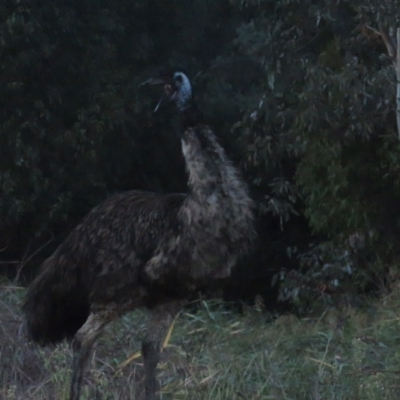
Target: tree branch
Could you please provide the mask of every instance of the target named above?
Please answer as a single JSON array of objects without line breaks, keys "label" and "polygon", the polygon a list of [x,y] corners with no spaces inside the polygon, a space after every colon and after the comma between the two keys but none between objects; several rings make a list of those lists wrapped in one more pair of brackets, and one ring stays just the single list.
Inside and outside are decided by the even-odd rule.
[{"label": "tree branch", "polygon": [[382,37],[382,39],[386,47],[389,56],[394,66],[396,75],[396,116],[398,136],[400,141],[400,28],[392,29],[391,32],[381,24],[379,24],[379,28],[378,30],[366,24],[365,27],[371,30],[375,33]]},{"label": "tree branch", "polygon": [[396,46],[394,38],[392,38],[390,34],[387,29],[386,29],[381,25],[379,25],[379,31],[381,35],[383,41],[386,47],[389,56],[395,63],[396,53]]}]

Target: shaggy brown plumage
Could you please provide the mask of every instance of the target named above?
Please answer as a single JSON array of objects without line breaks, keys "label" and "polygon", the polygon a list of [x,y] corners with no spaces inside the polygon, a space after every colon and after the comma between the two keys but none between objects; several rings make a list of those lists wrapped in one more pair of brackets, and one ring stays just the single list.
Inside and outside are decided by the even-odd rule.
[{"label": "shaggy brown plumage", "polygon": [[[248,195],[247,188],[236,169],[227,158],[211,129],[205,125],[195,125],[185,129],[182,135],[182,149],[189,177],[189,194],[160,194],[136,191],[125,192],[112,197],[93,209],[44,263],[40,273],[29,287],[23,308],[28,334],[33,341],[43,345],[71,338],[74,355],[70,400],[78,400],[85,365],[93,345],[105,325],[125,312],[140,307],[147,307],[152,314],[151,327],[142,346],[145,371],[146,399],[156,399],[155,373],[161,343],[165,332],[175,314],[193,291],[211,280],[227,277],[239,258],[249,250],[254,235],[252,201]],[[182,75],[174,74],[167,86],[169,98],[175,101],[182,114],[190,115],[191,87],[185,101],[178,101],[181,87],[174,79],[178,76],[182,83]]]}]

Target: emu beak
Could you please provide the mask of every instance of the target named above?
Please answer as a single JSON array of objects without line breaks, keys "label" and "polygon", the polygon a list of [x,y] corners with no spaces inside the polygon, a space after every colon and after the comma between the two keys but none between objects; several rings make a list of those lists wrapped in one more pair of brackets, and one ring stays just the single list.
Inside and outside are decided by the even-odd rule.
[{"label": "emu beak", "polygon": [[169,91],[166,89],[163,94],[159,101],[158,102],[153,112],[156,113],[164,101],[168,98],[169,94]]},{"label": "emu beak", "polygon": [[166,83],[164,79],[160,78],[151,78],[147,80],[139,85],[139,87],[141,87],[147,85],[165,85]]},{"label": "emu beak", "polygon": [[166,80],[162,78],[151,78],[147,80],[138,86],[140,87],[148,85],[162,85],[164,88],[164,92],[162,96],[158,102],[153,112],[156,113],[164,102],[171,99],[174,94],[174,93],[170,84],[166,82]]}]

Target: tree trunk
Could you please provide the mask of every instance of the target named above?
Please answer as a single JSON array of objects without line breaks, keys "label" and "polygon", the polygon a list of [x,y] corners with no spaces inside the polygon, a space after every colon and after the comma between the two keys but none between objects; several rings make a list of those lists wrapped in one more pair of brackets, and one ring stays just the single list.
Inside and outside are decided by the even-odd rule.
[{"label": "tree trunk", "polygon": [[400,28],[397,28],[396,31],[396,56],[394,60],[396,75],[396,109],[397,125],[398,135],[400,140]]}]

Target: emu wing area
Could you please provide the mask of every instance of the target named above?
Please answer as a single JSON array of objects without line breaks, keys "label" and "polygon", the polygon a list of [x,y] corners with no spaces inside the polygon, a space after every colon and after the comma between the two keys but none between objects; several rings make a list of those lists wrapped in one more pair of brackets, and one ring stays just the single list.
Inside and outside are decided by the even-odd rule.
[{"label": "emu wing area", "polygon": [[144,265],[152,257],[160,242],[167,237],[179,234],[181,227],[178,218],[178,213],[186,197],[184,194],[169,194],[165,195],[138,191],[132,191],[113,196],[92,210],[85,218],[71,233],[57,251],[60,255],[64,250],[70,254],[76,254],[77,266],[87,281],[92,309],[110,303],[125,303],[134,307],[146,304],[146,300],[149,296],[148,289],[149,285],[144,274]]}]

